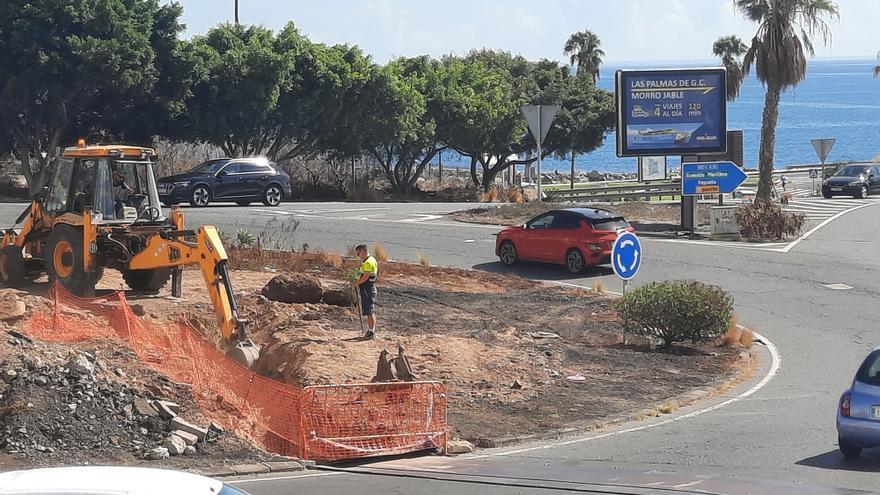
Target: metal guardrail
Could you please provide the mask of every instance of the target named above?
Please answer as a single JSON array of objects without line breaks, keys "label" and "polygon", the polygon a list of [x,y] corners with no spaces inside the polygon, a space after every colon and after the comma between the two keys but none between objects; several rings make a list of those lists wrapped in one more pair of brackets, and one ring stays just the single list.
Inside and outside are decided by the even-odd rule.
[{"label": "metal guardrail", "polygon": [[673,199],[681,195],[681,186],[680,182],[650,183],[629,185],[571,189],[562,189],[546,191],[547,200],[600,201],[604,202],[627,199],[641,199],[650,200],[655,197],[669,197]]}]

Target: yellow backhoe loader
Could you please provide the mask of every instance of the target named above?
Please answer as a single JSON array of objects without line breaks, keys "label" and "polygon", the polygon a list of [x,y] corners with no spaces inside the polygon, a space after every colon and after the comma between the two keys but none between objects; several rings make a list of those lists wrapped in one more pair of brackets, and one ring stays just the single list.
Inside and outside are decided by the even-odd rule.
[{"label": "yellow backhoe loader", "polygon": [[135,291],[157,292],[172,278],[172,294],[180,296],[183,265],[198,265],[210,296],[222,336],[233,343],[228,356],[250,368],[259,356],[260,349],[249,338],[245,321],[239,317],[227,265],[228,257],[214,226],[203,226],[191,231],[185,228],[183,213],[175,207],[167,218],[161,210],[152,163],[155,153],[154,149],[124,145],[87,146],[81,139],[75,147],[67,148],[53,164],[48,183],[16,221],[12,228],[5,230],[0,248],[0,284],[15,287],[20,286],[30,277],[47,273],[51,281],[58,281],[75,296],[91,296],[105,268],[119,270],[128,286]]}]

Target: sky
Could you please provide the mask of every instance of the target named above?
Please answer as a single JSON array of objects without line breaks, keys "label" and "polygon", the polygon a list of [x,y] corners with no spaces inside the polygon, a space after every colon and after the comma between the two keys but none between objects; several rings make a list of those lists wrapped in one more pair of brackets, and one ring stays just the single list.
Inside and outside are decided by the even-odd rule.
[{"label": "sky", "polygon": [[[586,29],[594,31],[603,42],[607,62],[646,61],[711,61],[711,44],[721,35],[736,34],[747,41],[755,34],[756,26],[742,18],[734,9],[732,0],[325,0],[240,0],[240,22],[261,25],[277,31],[290,20],[313,41],[331,44],[342,43],[358,45],[380,64],[398,56],[461,54],[475,48],[503,49],[533,59],[545,58],[563,60],[561,49],[570,33]],[[833,37],[828,48],[816,41],[817,57],[873,57],[880,48],[880,0],[838,0],[841,20],[831,22]],[[233,20],[234,0],[178,0],[184,7],[183,19],[187,26],[186,37],[202,34],[216,24]]]}]

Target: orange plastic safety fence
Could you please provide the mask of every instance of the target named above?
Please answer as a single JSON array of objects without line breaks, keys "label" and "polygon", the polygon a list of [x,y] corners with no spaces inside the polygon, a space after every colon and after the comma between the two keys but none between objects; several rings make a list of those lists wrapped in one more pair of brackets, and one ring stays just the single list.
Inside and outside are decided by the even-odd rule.
[{"label": "orange plastic safety fence", "polygon": [[133,313],[122,292],[95,299],[76,298],[57,284],[48,293],[53,302],[51,312],[36,311],[25,324],[25,331],[34,337],[46,340],[73,342],[96,338],[121,338],[147,366],[178,382],[190,384],[193,397],[206,417],[245,437],[266,450],[280,454],[329,461],[368,456],[397,454],[446,446],[446,396],[444,386],[435,382],[353,385],[299,388],[260,376],[226,357],[189,325],[184,323],[157,325],[146,322]]}]

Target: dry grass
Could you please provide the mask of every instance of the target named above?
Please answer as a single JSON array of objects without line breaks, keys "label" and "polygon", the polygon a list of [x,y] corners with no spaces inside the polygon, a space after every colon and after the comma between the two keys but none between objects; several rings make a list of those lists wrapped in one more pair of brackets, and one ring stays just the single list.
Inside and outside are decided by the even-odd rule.
[{"label": "dry grass", "polygon": [[604,282],[601,280],[597,280],[594,284],[592,290],[597,293],[600,294],[605,294],[606,288],[605,290]]},{"label": "dry grass", "polygon": [[430,263],[428,258],[425,254],[420,252],[419,254],[418,252],[418,259],[421,266],[425,267],[429,267]]},{"label": "dry grass", "polygon": [[373,254],[377,260],[385,262],[389,260],[389,255],[387,251],[381,243],[377,241],[373,246]]},{"label": "dry grass", "polygon": [[658,407],[658,411],[662,414],[670,414],[678,410],[679,406],[677,402],[673,400],[669,400]]},{"label": "dry grass", "polygon": [[354,245],[348,245],[346,249],[346,257],[351,258],[355,258],[356,256],[356,246]]},{"label": "dry grass", "polygon": [[485,192],[480,193],[479,197],[481,202],[486,202],[493,203],[498,202],[501,196],[500,192],[496,186],[491,186],[489,190]]},{"label": "dry grass", "polygon": [[754,332],[748,329],[743,328],[740,333],[739,342],[742,345],[749,350],[752,347],[754,338]]},{"label": "dry grass", "polygon": [[258,244],[247,247],[232,247],[227,250],[229,257],[229,268],[235,270],[260,270],[272,269],[281,270],[287,272],[303,272],[307,267],[307,263],[303,256],[293,253],[282,251],[264,249]]},{"label": "dry grass", "polygon": [[521,187],[515,187],[508,190],[507,194],[507,198],[509,203],[520,204],[524,202],[524,196],[523,191]]},{"label": "dry grass", "polygon": [[318,260],[322,263],[328,266],[335,268],[341,268],[343,263],[342,257],[339,254],[330,252],[320,252],[318,255]]},{"label": "dry grass", "polygon": [[739,343],[741,334],[739,324],[738,315],[734,314],[732,316],[726,332],[721,338],[721,346],[733,346]]}]

